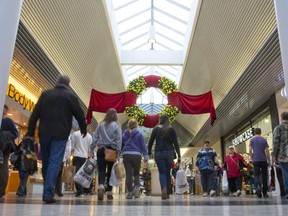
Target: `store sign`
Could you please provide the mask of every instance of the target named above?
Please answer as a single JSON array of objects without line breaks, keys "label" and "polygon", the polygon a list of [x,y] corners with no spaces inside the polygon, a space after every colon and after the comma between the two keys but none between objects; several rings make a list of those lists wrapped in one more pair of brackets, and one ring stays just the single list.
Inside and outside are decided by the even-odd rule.
[{"label": "store sign", "polygon": [[249,129],[234,139],[232,141],[232,145],[235,146],[236,146],[244,142],[253,137],[254,131],[254,130],[255,129],[251,128]]},{"label": "store sign", "polygon": [[35,107],[35,103],[30,99],[26,97],[26,95],[21,93],[11,84],[9,84],[8,88],[6,93],[7,95],[8,96],[14,100],[22,106],[23,106],[23,109],[25,109],[31,112],[33,111]]}]

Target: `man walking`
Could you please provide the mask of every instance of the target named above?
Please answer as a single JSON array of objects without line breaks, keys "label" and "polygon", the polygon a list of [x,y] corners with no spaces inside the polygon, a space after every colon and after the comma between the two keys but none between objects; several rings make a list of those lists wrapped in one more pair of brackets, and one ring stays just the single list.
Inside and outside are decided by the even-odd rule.
[{"label": "man walking", "polygon": [[9,172],[8,171],[8,163],[10,152],[11,152],[12,144],[19,134],[15,124],[13,120],[7,117],[8,111],[8,106],[4,105],[2,120],[0,130],[0,198],[2,198],[5,194],[6,188],[8,181]]},{"label": "man walking", "polygon": [[281,115],[281,124],[274,129],[273,136],[273,150],[272,154],[273,158],[273,162],[279,162],[282,172],[284,180],[286,199],[288,199],[288,112],[283,112]]},{"label": "man walking", "polygon": [[[255,135],[250,141],[249,152],[251,158],[253,162],[254,170],[254,177],[255,185],[257,189],[257,195],[260,199],[262,196],[262,191],[263,193],[263,197],[266,198],[268,197],[267,190],[268,192],[268,164],[270,164],[270,159],[269,146],[266,139],[265,139],[261,136],[261,132],[262,133],[260,128],[256,128],[254,131]],[[260,178],[260,177],[262,173],[262,178]],[[262,181],[262,187],[261,184],[261,179]]]},{"label": "man walking", "polygon": [[56,202],[54,195],[54,189],[58,174],[61,168],[67,140],[72,126],[72,117],[74,116],[78,122],[83,136],[87,133],[84,113],[80,106],[78,99],[69,89],[70,78],[67,76],[61,76],[58,80],[55,88],[43,92],[39,99],[31,116],[29,121],[28,132],[28,137],[34,137],[37,121],[40,120],[39,127],[39,134],[42,158],[42,170],[44,182],[43,197],[43,202],[48,203],[52,203]]},{"label": "man walking", "polygon": [[201,175],[201,182],[203,193],[203,197],[207,197],[209,192],[209,194],[212,197],[216,195],[215,186],[215,181],[214,176],[215,172],[218,168],[218,163],[216,151],[209,147],[210,142],[208,141],[204,141],[204,147],[200,150],[199,150],[196,161],[196,165],[200,171]]},{"label": "man walking", "polygon": [[[72,134],[71,141],[72,150],[73,160],[73,167],[74,165],[76,169],[76,173],[86,161],[89,155],[89,152],[90,146],[92,142],[92,136],[88,133],[87,132],[87,136],[83,138],[81,135],[81,132],[78,130]],[[83,189],[83,187],[79,184],[75,182],[76,190],[77,190],[76,194],[76,198],[84,194],[82,193],[84,193],[88,194],[92,192],[88,189]]]}]

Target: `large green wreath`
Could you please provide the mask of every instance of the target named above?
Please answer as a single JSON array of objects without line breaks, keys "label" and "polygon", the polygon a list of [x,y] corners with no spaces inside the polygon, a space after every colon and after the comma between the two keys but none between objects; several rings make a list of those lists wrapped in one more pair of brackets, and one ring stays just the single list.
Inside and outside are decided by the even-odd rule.
[{"label": "large green wreath", "polygon": [[[142,76],[141,76],[129,82],[129,84],[127,87],[127,91],[129,91],[135,93],[138,97],[144,92],[145,92],[148,87],[154,87],[158,88],[167,96],[172,93],[178,91],[178,89],[176,83],[166,77],[152,76],[151,75],[146,77]],[[135,103],[134,105],[125,108],[125,111],[127,115],[130,119],[133,118],[138,120],[139,126],[143,126],[143,125],[145,118],[147,118],[148,114]],[[168,115],[170,122],[174,121],[179,111],[178,107],[175,106],[167,105],[157,114],[160,115],[164,114]],[[168,104],[169,104],[169,97],[168,99]]]}]

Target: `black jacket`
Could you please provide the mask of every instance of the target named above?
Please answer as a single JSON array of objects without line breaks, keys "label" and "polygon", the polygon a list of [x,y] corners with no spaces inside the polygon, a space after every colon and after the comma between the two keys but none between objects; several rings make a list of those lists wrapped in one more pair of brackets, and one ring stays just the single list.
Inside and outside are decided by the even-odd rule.
[{"label": "black jacket", "polygon": [[176,131],[175,132],[174,128],[170,127],[168,133],[166,137],[163,137],[163,129],[160,127],[158,126],[153,129],[148,145],[148,154],[151,155],[152,148],[155,138],[156,140],[155,152],[158,151],[162,151],[173,150],[177,152],[178,157],[181,157],[180,152],[179,146],[177,138]]},{"label": "black jacket", "polygon": [[84,113],[80,106],[79,102],[76,96],[64,85],[58,85],[54,88],[46,91],[42,93],[29,120],[28,133],[27,135],[33,137],[38,119],[40,120],[39,127],[39,137],[44,136],[54,136],[59,137],[64,139],[68,139],[69,134],[72,127],[72,117],[74,116],[78,122],[82,134],[86,134],[87,133]]},{"label": "black jacket", "polygon": [[14,147],[16,147],[14,141],[18,136],[19,134],[15,124],[13,120],[9,118],[5,117],[7,118],[3,118],[2,121],[0,131],[0,150],[4,155],[8,155],[15,150]]}]

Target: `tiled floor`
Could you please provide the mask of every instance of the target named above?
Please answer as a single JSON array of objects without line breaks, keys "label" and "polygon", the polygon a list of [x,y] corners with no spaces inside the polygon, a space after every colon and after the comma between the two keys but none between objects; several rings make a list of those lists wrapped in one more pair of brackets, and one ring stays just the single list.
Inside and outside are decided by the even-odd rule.
[{"label": "tiled floor", "polygon": [[284,215],[288,215],[288,200],[271,196],[267,199],[259,199],[254,196],[230,197],[222,197],[204,198],[200,196],[191,196],[183,195],[173,196],[168,200],[163,201],[158,197],[148,196],[143,196],[139,199],[135,200],[125,200],[125,196],[119,196],[115,195],[113,201],[105,200],[99,203],[96,196],[88,196],[76,198],[71,194],[67,194],[63,197],[58,199],[57,203],[52,205],[50,204],[42,205],[41,195],[28,196],[25,198],[18,198],[13,194],[8,194],[4,199],[0,199],[0,215],[7,216],[32,216],[36,215],[47,216],[78,215],[76,216],[87,215],[121,215],[125,216],[132,215],[179,215],[183,216],[188,215],[245,215],[254,216],[273,215],[277,216]]}]

